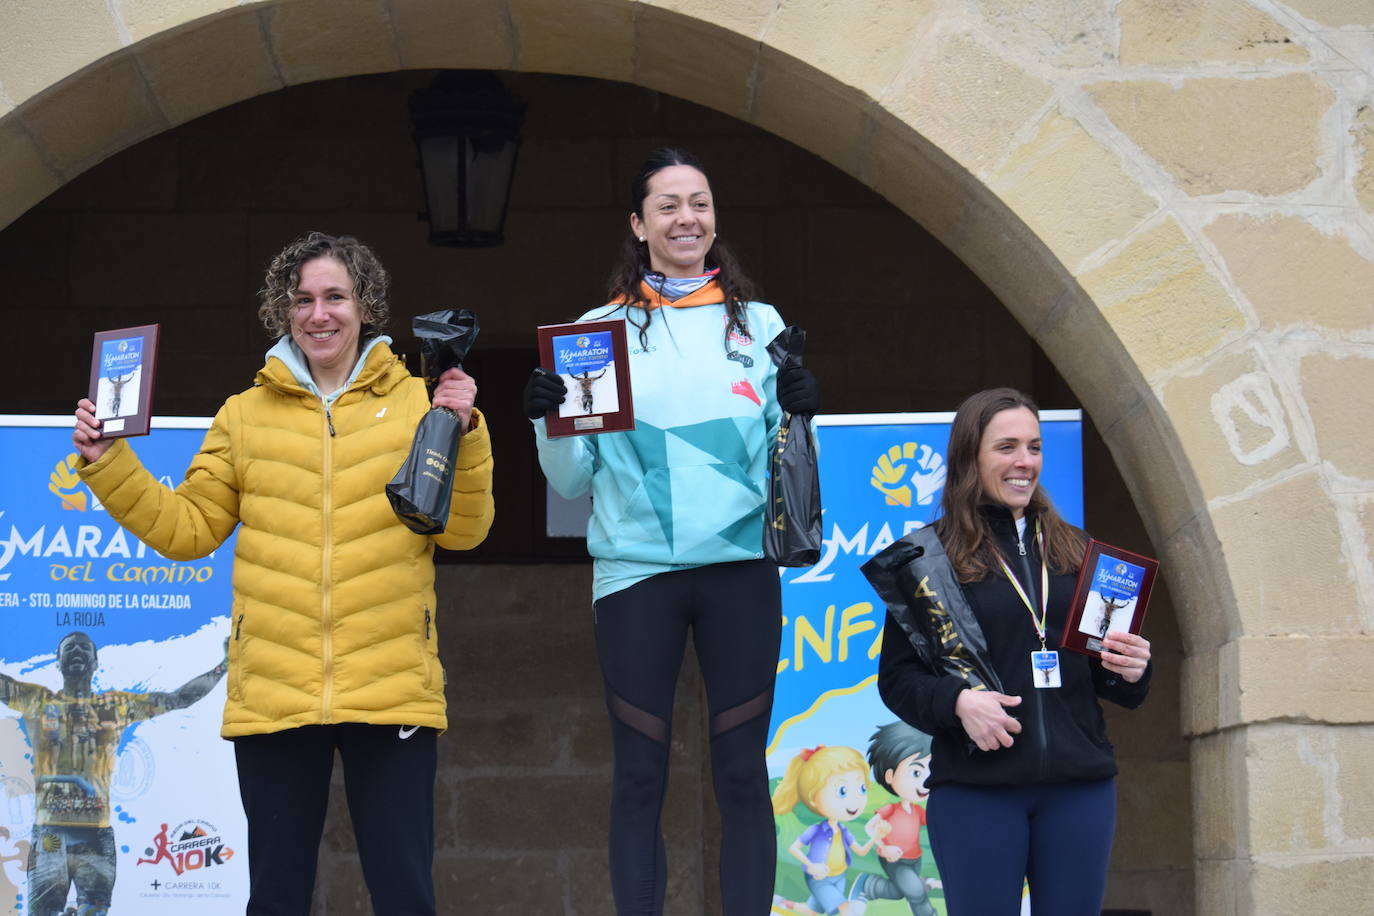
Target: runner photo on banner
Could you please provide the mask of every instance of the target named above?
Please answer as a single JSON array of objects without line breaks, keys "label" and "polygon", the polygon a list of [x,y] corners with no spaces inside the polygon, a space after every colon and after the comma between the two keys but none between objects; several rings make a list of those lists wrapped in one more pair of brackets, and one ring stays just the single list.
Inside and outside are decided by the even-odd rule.
[{"label": "runner photo on banner", "polygon": [[[783,570],[783,632],[767,756],[778,836],[778,859],[773,914],[863,913],[867,916],[947,916],[944,898],[925,823],[925,778],[930,761],[931,737],[899,721],[881,702],[876,684],[885,610],[858,567],[907,533],[934,521],[945,481],[945,456],[953,412],[945,413],[817,416],[825,540],[820,561],[814,567]],[[1072,525],[1083,526],[1081,412],[1077,410],[1040,411],[1045,469],[1042,481],[1063,517]]]},{"label": "runner photo on banner", "polygon": [[[232,747],[218,736],[225,696],[226,646],[230,634],[232,538],[205,559],[182,563],[162,557],[120,529],[79,479],[69,417],[0,417],[0,450],[6,457],[0,484],[0,791],[0,916],[51,916],[68,912],[136,916],[242,913],[247,896],[246,828],[239,800]],[[175,487],[203,439],[209,418],[153,418],[153,433],[135,446],[149,470],[165,484]]]}]

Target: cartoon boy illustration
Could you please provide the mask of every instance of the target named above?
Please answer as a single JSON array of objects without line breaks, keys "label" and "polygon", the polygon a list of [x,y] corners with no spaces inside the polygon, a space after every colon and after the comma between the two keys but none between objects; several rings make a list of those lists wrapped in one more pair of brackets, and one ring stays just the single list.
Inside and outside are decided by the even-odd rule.
[{"label": "cartoon boy illustration", "polygon": [[880,863],[887,877],[864,873],[856,880],[850,896],[862,901],[878,899],[906,900],[914,916],[936,916],[937,912],[929,898],[927,885],[920,875],[922,856],[919,833],[926,820],[924,801],[928,793],[925,785],[931,757],[931,737],[902,721],[882,726],[871,736],[868,757],[875,780],[900,800],[878,808],[864,828],[876,840]]},{"label": "cartoon boy illustration", "polygon": [[799,802],[824,820],[807,828],[787,850],[802,866],[810,897],[804,905],[776,898],[773,903],[803,916],[838,914],[842,916],[861,916],[867,905],[860,900],[845,900],[844,877],[854,854],[864,855],[873,847],[873,839],[860,846],[843,822],[855,820],[864,811],[868,802],[867,766],[862,755],[854,748],[821,746],[800,752],[790,763],[773,796],[774,814],[787,814]]}]

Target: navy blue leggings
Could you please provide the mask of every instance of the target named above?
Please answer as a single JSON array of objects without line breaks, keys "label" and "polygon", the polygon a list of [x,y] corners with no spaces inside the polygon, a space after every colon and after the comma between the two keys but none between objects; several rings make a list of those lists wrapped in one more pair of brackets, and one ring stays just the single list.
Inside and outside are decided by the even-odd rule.
[{"label": "navy blue leggings", "polygon": [[596,641],[605,684],[614,754],[610,831],[610,872],[618,916],[657,916],[663,912],[666,872],[661,812],[668,776],[674,691],[690,629],[708,696],[712,774],[721,823],[721,887],[723,916],[757,916],[768,913],[775,875],[776,843],[765,756],[781,630],[780,588],[777,567],[763,560],[716,564],[659,574],[596,601]]},{"label": "navy blue leggings", "polygon": [[1062,916],[1100,916],[1115,824],[1116,792],[1114,778],[1098,781],[1019,786],[940,785],[931,790],[927,807],[929,834],[950,916],[1018,916],[1024,878],[1029,885],[1033,912]]}]

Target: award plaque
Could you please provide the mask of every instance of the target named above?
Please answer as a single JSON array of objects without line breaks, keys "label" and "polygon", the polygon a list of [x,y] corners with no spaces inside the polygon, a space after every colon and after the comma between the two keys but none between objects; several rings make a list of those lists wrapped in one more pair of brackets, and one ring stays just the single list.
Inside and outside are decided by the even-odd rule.
[{"label": "award plaque", "polygon": [[96,332],[94,337],[88,397],[95,405],[95,417],[102,421],[101,437],[105,439],[148,434],[151,417],[159,325],[154,324]]},{"label": "award plaque", "polygon": [[558,375],[568,390],[563,404],[546,414],[546,427],[549,438],[631,430],[634,425],[625,325],[622,319],[542,326],[537,328],[540,363],[543,368]]},{"label": "award plaque", "polygon": [[1103,651],[1103,639],[1109,631],[1140,633],[1150,593],[1158,568],[1158,561],[1090,538],[1080,569],[1061,643],[1062,648],[1096,657]]}]

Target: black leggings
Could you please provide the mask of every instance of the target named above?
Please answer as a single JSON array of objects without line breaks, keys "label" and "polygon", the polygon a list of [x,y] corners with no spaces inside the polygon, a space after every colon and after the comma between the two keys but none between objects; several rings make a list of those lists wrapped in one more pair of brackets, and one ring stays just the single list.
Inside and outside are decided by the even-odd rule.
[{"label": "black leggings", "polygon": [[712,771],[722,830],[720,880],[724,916],[756,916],[769,912],[775,874],[776,844],[765,756],[781,630],[781,604],[778,571],[771,563],[761,560],[710,565],[660,574],[596,601],[595,629],[609,712],[615,759],[610,822],[610,872],[618,916],[658,916],[663,910],[666,870],[661,811],[667,783],[673,698],[690,626],[708,696]]},{"label": "black leggings", "polygon": [[434,729],[352,723],[301,727],[273,733],[235,738],[234,744],[241,797],[247,817],[250,894],[247,916],[307,916],[310,910],[319,846],[326,816],[335,751],[341,756],[348,805],[365,879],[376,916],[435,916],[436,906],[432,872],[434,837],[434,792],[437,761],[436,733]]}]

